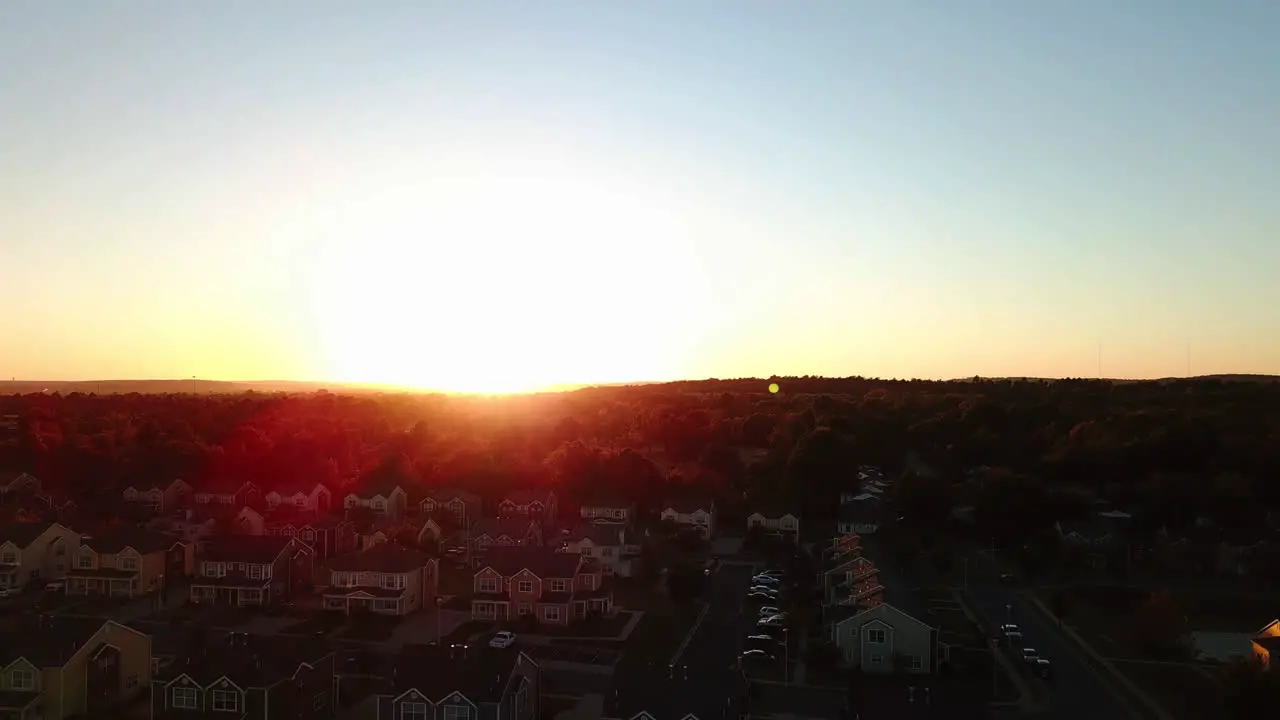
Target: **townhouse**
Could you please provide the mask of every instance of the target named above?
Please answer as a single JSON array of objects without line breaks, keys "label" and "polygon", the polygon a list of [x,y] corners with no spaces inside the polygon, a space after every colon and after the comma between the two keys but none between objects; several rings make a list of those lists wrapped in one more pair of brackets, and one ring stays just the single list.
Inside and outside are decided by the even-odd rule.
[{"label": "townhouse", "polygon": [[587,495],[580,504],[579,515],[582,520],[589,522],[601,522],[632,523],[636,518],[636,504],[618,492],[607,488],[595,490]]},{"label": "townhouse", "polygon": [[262,492],[254,483],[225,479],[221,479],[203,485],[193,493],[195,505],[220,505],[242,507],[260,505],[262,498]]},{"label": "townhouse", "polygon": [[543,537],[540,523],[526,516],[513,516],[493,518],[482,518],[477,520],[471,531],[471,547],[473,551],[480,552],[496,546],[508,547],[515,546],[541,546]]},{"label": "townhouse", "polygon": [[135,597],[163,589],[167,578],[184,577],[194,566],[194,548],[161,533],[132,528],[122,527],[100,537],[84,537],[80,546],[73,554],[72,566],[67,573],[65,591],[68,595],[102,594],[121,597]]},{"label": "townhouse", "polygon": [[515,648],[501,649],[465,646],[411,645],[404,648],[394,661],[393,682],[389,692],[378,695],[376,717],[398,720],[537,720],[541,715],[541,667],[531,656]]},{"label": "townhouse", "polygon": [[514,620],[528,615],[543,623],[561,625],[595,614],[612,615],[614,611],[611,592],[604,584],[603,573],[598,563],[576,554],[560,553],[545,548],[495,547],[484,554],[473,577],[472,617],[477,620]]},{"label": "townhouse", "polygon": [[499,516],[519,516],[539,520],[545,525],[553,524],[558,518],[559,507],[556,493],[550,489],[527,488],[517,490],[507,493],[499,503],[497,508]]},{"label": "townhouse", "polygon": [[418,503],[419,513],[425,517],[436,517],[446,514],[452,517],[455,524],[465,527],[480,517],[482,510],[482,499],[476,494],[454,488],[432,488]]},{"label": "townhouse", "polygon": [[349,492],[345,497],[343,505],[349,511],[360,509],[367,509],[379,515],[385,515],[395,517],[400,517],[404,515],[408,502],[408,490],[397,483],[377,483],[367,487]]},{"label": "townhouse", "polygon": [[168,514],[189,506],[192,501],[193,491],[192,487],[182,479],[176,479],[167,484],[131,485],[123,490],[122,497],[125,502],[147,514],[154,515]]},{"label": "townhouse", "polygon": [[192,579],[190,588],[191,602],[242,606],[265,605],[277,602],[312,585],[313,553],[307,546],[295,538],[260,536],[228,536],[215,538],[199,558],[199,575]]},{"label": "townhouse", "polygon": [[7,523],[0,526],[0,589],[22,589],[34,581],[62,579],[70,567],[71,557],[80,544],[80,535],[58,523],[36,522],[32,523]]},{"label": "townhouse", "polygon": [[328,720],[334,716],[336,684],[334,652],[319,642],[295,638],[283,643],[275,638],[234,633],[227,635],[205,635],[197,632],[189,639],[187,649],[158,671],[151,683],[151,717],[156,720],[189,720],[193,718],[261,720],[295,719],[302,720]]},{"label": "townhouse", "polygon": [[637,571],[641,549],[638,539],[629,537],[629,532],[624,526],[613,524],[583,523],[571,529],[564,530],[556,540],[554,548],[556,552],[574,554],[597,562],[605,576],[630,577]]},{"label": "townhouse", "polygon": [[393,542],[386,542],[353,554],[332,558],[328,564],[330,574],[328,586],[322,595],[325,610],[339,610],[349,614],[354,611],[365,610],[380,614],[402,616],[419,610],[435,601],[439,577],[438,560],[419,550],[402,546]]},{"label": "townhouse", "polygon": [[316,558],[323,559],[350,552],[356,549],[356,536],[354,523],[349,520],[333,515],[312,516],[306,513],[300,514],[276,511],[266,518],[263,535],[268,536],[296,537],[313,551]]},{"label": "townhouse", "polygon": [[762,503],[755,505],[747,515],[746,522],[748,531],[758,532],[797,545],[800,541],[800,512],[784,505]]},{"label": "townhouse", "polygon": [[681,529],[690,530],[695,532],[704,539],[710,539],[714,531],[716,509],[714,501],[708,498],[701,498],[688,496],[670,498],[665,502],[659,518],[664,522],[671,523]]},{"label": "townhouse", "polygon": [[140,696],[148,686],[152,669],[149,636],[125,625],[95,618],[64,616],[38,615],[21,619],[13,628],[0,631],[0,716],[17,720],[60,720],[73,717],[101,718],[116,717],[115,712]]},{"label": "townhouse", "polygon": [[937,629],[886,602],[831,624],[831,640],[840,651],[843,662],[847,667],[856,668],[865,673],[881,673],[902,672],[916,674],[933,673],[945,655],[945,649],[939,642]]},{"label": "townhouse", "polygon": [[326,486],[320,483],[294,483],[281,485],[265,494],[265,503],[268,510],[285,507],[301,512],[320,513],[327,512],[332,506],[332,493]]}]

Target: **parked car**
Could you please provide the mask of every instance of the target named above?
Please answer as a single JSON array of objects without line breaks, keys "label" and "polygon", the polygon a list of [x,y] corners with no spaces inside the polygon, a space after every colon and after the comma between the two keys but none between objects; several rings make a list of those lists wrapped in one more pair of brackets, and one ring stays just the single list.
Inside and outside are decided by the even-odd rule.
[{"label": "parked car", "polygon": [[768,634],[754,634],[747,637],[746,642],[748,648],[755,649],[772,650],[784,644],[784,642]]},{"label": "parked car", "polygon": [[514,633],[507,631],[498,631],[488,644],[492,648],[509,648],[516,642],[516,636]]},{"label": "parked car", "polygon": [[1030,664],[1034,664],[1040,657],[1037,650],[1033,648],[1023,648],[1021,651],[1021,658],[1023,662]]},{"label": "parked car", "polygon": [[776,586],[782,581],[779,578],[767,575],[757,575],[752,578],[752,584],[757,585]]},{"label": "parked car", "polygon": [[780,579],[785,578],[785,574],[782,570],[774,569],[769,569],[756,574],[757,577],[761,577],[765,576],[774,577]]},{"label": "parked car", "polygon": [[1037,658],[1032,666],[1033,672],[1039,677],[1045,680],[1049,680],[1052,676],[1052,666],[1049,660],[1044,658]]},{"label": "parked car", "polygon": [[59,592],[63,590],[65,586],[65,581],[60,580],[56,580],[47,583],[44,587],[45,591],[50,592]]},{"label": "parked car", "polygon": [[7,598],[16,597],[21,594],[19,588],[0,588],[0,598]]},{"label": "parked car", "polygon": [[778,615],[782,613],[781,609],[773,606],[765,606],[758,609],[758,617],[766,617]]},{"label": "parked car", "polygon": [[1001,583],[1006,584],[1014,584],[1016,581],[1016,576],[1012,573],[1004,573],[1000,575],[1000,579]]},{"label": "parked car", "polygon": [[757,623],[757,628],[780,628],[784,626],[786,617],[779,614],[761,618]]},{"label": "parked car", "polygon": [[1020,632],[1020,627],[1015,624],[1005,624],[1000,626],[1000,631],[1002,635],[1007,634],[1011,632]]},{"label": "parked car", "polygon": [[774,602],[778,599],[776,595],[759,592],[752,592],[747,597],[748,600],[759,602]]},{"label": "parked car", "polygon": [[775,661],[775,656],[761,649],[750,649],[741,653],[740,658],[745,661]]},{"label": "parked car", "polygon": [[778,590],[764,586],[754,586],[749,589],[749,593],[761,593],[777,597],[779,593]]}]

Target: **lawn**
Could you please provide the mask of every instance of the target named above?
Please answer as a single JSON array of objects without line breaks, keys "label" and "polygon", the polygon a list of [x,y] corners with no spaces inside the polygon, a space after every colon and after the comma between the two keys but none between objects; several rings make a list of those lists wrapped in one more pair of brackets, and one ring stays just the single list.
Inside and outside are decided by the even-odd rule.
[{"label": "lawn", "polygon": [[564,627],[544,626],[538,629],[537,634],[552,637],[565,637],[611,639],[616,638],[626,626],[633,616],[632,612],[622,611],[611,617],[599,617],[575,621]]},{"label": "lawn", "polygon": [[1189,720],[1218,720],[1225,717],[1221,694],[1216,684],[1201,672],[1191,667],[1172,665],[1118,661],[1114,661],[1114,665],[1129,679],[1149,695],[1174,718]]},{"label": "lawn", "polygon": [[389,638],[398,626],[403,618],[399,617],[376,615],[372,616],[355,618],[340,632],[340,638],[368,642],[380,642]]}]

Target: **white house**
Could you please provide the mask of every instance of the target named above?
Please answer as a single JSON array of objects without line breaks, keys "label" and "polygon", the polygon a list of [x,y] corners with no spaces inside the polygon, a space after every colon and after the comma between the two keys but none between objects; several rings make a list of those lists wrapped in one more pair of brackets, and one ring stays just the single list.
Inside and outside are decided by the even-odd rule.
[{"label": "white house", "polygon": [[576,554],[596,560],[605,575],[628,577],[632,576],[636,568],[641,550],[639,543],[628,537],[628,532],[623,526],[616,524],[585,523],[573,529],[565,530],[556,541],[556,552]]},{"label": "white house", "polygon": [[403,515],[408,503],[408,492],[397,484],[389,487],[375,488],[369,488],[349,493],[344,500],[344,507],[348,509],[367,508],[379,514],[397,517]]},{"label": "white house", "polygon": [[940,644],[936,629],[887,603],[883,603],[832,624],[832,641],[840,650],[844,663],[865,673],[880,673],[901,672],[913,674],[933,673],[945,652],[945,647]]},{"label": "white house", "polygon": [[270,509],[282,507],[307,512],[325,512],[330,508],[332,495],[328,488],[320,483],[301,485],[284,485],[265,494],[266,505]]},{"label": "white house", "polygon": [[696,530],[705,539],[710,539],[714,531],[715,515],[715,501],[680,498],[665,502],[660,516],[661,520],[674,523],[679,526]]},{"label": "white house", "polygon": [[787,540],[798,545],[800,540],[800,521],[798,513],[779,509],[762,507],[751,512],[746,519],[747,529],[758,528],[764,532]]}]

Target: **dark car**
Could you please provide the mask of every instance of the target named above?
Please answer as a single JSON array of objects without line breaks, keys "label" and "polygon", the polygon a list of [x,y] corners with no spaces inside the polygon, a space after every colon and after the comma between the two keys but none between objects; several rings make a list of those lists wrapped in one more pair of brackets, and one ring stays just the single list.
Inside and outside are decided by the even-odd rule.
[{"label": "dark car", "polygon": [[1049,660],[1044,658],[1037,658],[1032,665],[1032,669],[1035,674],[1042,679],[1049,680],[1053,676],[1052,666]]}]

